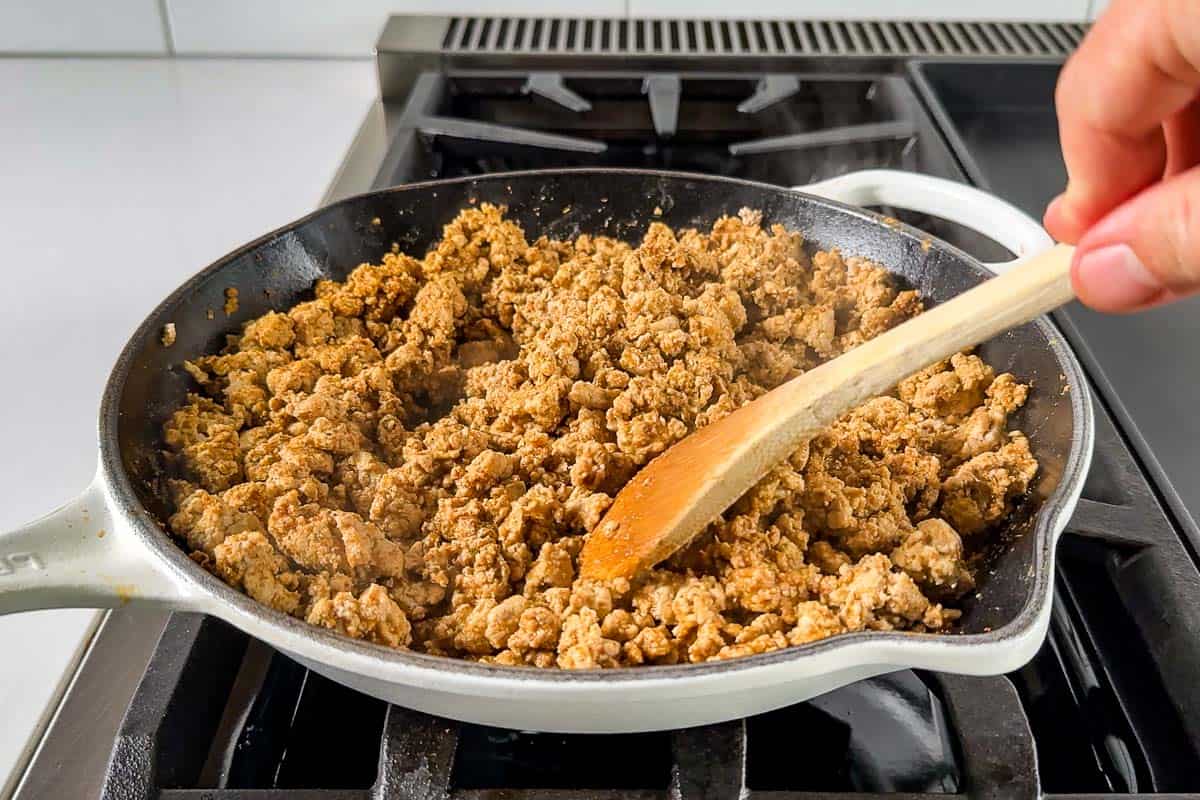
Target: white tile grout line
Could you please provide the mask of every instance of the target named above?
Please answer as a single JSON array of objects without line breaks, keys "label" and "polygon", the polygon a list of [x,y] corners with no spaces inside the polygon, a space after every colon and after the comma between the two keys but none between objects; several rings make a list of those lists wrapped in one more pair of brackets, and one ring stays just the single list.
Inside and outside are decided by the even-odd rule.
[{"label": "white tile grout line", "polygon": [[175,56],[176,52],[173,32],[170,20],[170,15],[167,6],[167,0],[158,0],[157,4],[167,57]]}]

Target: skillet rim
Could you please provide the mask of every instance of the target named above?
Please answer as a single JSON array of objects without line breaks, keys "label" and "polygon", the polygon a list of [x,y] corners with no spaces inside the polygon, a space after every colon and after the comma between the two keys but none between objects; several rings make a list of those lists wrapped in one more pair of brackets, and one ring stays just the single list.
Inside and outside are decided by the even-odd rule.
[{"label": "skillet rim", "polygon": [[198,566],[143,506],[126,471],[119,444],[120,400],[137,354],[161,329],[168,310],[231,262],[335,210],[371,197],[465,187],[482,183],[551,178],[625,175],[639,179],[684,180],[797,197],[826,211],[855,218],[930,245],[986,280],[994,275],[975,258],[940,239],[880,214],[791,188],[742,179],[677,171],[625,168],[589,168],[585,167],[514,171],[410,183],[356,194],[319,208],[234,249],[191,276],[156,305],[126,341],[107,379],[100,406],[98,432],[101,471],[114,509],[125,521],[162,567],[196,597],[204,598],[323,648],[329,648],[359,659],[371,660],[391,671],[399,667],[435,681],[451,671],[459,676],[555,685],[598,685],[653,682],[739,673],[803,659],[807,656],[876,644],[901,643],[945,651],[969,651],[973,646],[1002,644],[1026,633],[1052,598],[1053,576],[1051,570],[1065,504],[1086,477],[1094,426],[1090,394],[1082,368],[1063,336],[1045,315],[1032,321],[1051,350],[1066,380],[1073,421],[1072,438],[1058,485],[1034,516],[1032,528],[1025,535],[1036,536],[1031,595],[1011,621],[989,632],[939,634],[873,631],[853,632],[761,654],[696,664],[652,665],[628,669],[563,670],[493,665],[396,649],[344,636],[263,605]]}]

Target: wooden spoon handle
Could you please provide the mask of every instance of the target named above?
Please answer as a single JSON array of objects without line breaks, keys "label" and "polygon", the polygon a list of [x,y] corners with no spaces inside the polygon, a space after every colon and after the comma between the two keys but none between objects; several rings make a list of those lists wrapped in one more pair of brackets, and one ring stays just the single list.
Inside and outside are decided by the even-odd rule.
[{"label": "wooden spoon handle", "polygon": [[[1069,273],[1074,247],[1060,244],[868,341],[837,358],[819,366],[776,389],[784,406],[795,403],[791,412],[804,416],[811,411],[811,423],[820,431],[866,399],[881,394],[915,372],[1054,309],[1075,298]],[[789,438],[804,437],[799,431],[792,431]]]}]

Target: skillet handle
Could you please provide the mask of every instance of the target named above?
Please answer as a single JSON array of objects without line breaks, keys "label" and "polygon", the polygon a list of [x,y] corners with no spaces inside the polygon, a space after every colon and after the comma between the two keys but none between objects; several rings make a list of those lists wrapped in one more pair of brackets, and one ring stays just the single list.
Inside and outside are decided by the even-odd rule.
[{"label": "skillet handle", "polygon": [[186,607],[183,590],[175,585],[153,562],[150,555],[132,533],[116,526],[108,505],[102,476],[98,473],[91,486],[78,497],[42,518],[12,532],[0,532],[0,614],[50,608],[116,608],[130,602],[176,608]]},{"label": "skillet handle", "polygon": [[802,187],[797,190],[856,206],[885,205],[931,214],[975,230],[1002,245],[1017,256],[1013,261],[998,263],[985,263],[984,266],[997,273],[1004,272],[1026,258],[1050,247],[1055,243],[1038,222],[1011,204],[991,194],[961,183],[921,174],[894,170],[861,170]]}]

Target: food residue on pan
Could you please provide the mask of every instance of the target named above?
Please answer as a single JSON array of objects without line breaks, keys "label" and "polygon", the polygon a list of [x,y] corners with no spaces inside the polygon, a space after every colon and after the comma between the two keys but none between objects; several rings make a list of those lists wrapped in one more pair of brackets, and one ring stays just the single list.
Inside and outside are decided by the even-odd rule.
[{"label": "food residue on pan", "polygon": [[239,292],[237,288],[229,287],[224,290],[225,301],[223,306],[223,310],[226,316],[230,316],[236,313],[239,307]]},{"label": "food residue on pan", "polygon": [[162,346],[166,347],[170,347],[177,341],[177,331],[175,323],[171,322],[165,324],[161,330],[160,339]]},{"label": "food residue on pan", "polygon": [[313,300],[248,321],[223,351],[186,364],[199,385],[163,428],[172,489],[170,527],[202,565],[263,604],[344,634],[390,646],[498,664],[572,668],[699,662],[764,652],[847,632],[867,630],[947,631],[959,613],[954,605],[976,583],[966,554],[980,551],[1038,470],[1024,435],[1007,427],[1009,415],[1024,403],[1028,387],[969,353],[956,354],[854,410],[774,469],[686,549],[638,580],[595,583],[576,578],[579,549],[620,488],[650,459],[695,429],[922,311],[916,292],[899,290],[882,266],[834,251],[808,254],[799,233],[763,225],[756,211],[722,218],[707,230],[674,230],[654,221],[639,246],[584,234],[571,242],[529,237],[493,205],[463,210],[423,258],[395,252],[355,269],[344,283],[318,281]]},{"label": "food residue on pan", "polygon": [[206,319],[211,320],[215,319],[215,315],[214,310],[210,308],[206,309],[205,316],[206,314]]}]

